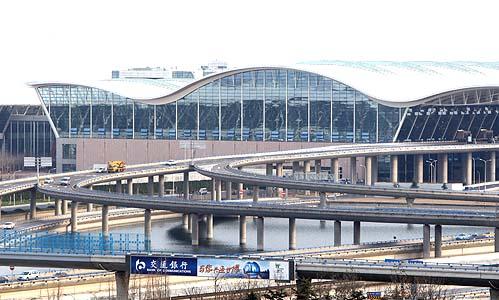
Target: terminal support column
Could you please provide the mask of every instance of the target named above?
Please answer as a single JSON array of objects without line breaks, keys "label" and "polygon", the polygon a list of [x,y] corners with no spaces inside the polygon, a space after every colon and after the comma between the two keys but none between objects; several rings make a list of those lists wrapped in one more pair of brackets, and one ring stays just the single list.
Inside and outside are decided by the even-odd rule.
[{"label": "terminal support column", "polygon": [[423,258],[430,258],[430,225],[428,224],[424,224],[423,227]]},{"label": "terminal support column", "polygon": [[372,183],[372,157],[368,156],[369,157],[365,157],[365,185],[371,185]]},{"label": "terminal support column", "polygon": [[30,219],[35,219],[36,217],[36,188],[35,190],[34,188],[30,190]]},{"label": "terminal support column", "polygon": [[163,197],[164,196],[165,188],[164,184],[165,180],[165,176],[163,175],[159,175],[158,178],[158,193],[159,197]]},{"label": "terminal support column", "polygon": [[151,224],[151,209],[145,209],[144,214],[144,227],[145,243],[145,247],[146,251],[150,251],[151,249],[151,237],[152,233]]},{"label": "terminal support column", "polygon": [[441,257],[442,255],[442,225],[437,224],[436,226],[435,224],[435,258]]},{"label": "terminal support column", "polygon": [[354,221],[353,226],[353,244],[356,245],[360,245],[361,231],[360,233],[361,228],[361,224],[360,221]]},{"label": "terminal support column", "polygon": [[102,234],[104,237],[108,237],[109,235],[109,206],[107,205],[103,205],[102,208]]},{"label": "terminal support column", "polygon": [[339,165],[338,158],[332,158],[331,161],[331,170],[330,172],[333,177],[333,181],[336,182],[338,182],[340,178],[339,177]]},{"label": "terminal support column", "polygon": [[199,225],[198,214],[194,213],[192,214],[191,215],[191,220],[192,224],[191,225],[192,231],[191,235],[192,241],[192,246],[198,246],[199,244]]},{"label": "terminal support column", "polygon": [[472,153],[470,152],[463,154],[462,162],[463,166],[463,182],[465,185],[469,185],[473,184],[472,179]]},{"label": "terminal support column", "polygon": [[257,251],[263,251],[264,249],[264,218],[259,216],[257,219]]},{"label": "terminal support column", "polygon": [[351,157],[350,160],[350,175],[352,184],[356,184],[357,180],[357,162],[356,157]]},{"label": "terminal support column", "polygon": [[334,221],[334,246],[341,246],[341,221]]},{"label": "terminal support column", "polygon": [[128,290],[129,292],[129,281],[130,273],[127,271],[116,271],[115,273],[116,289],[116,299],[129,299]]},{"label": "terminal support column", "polygon": [[487,177],[490,182],[496,181],[496,152],[494,151],[492,152],[490,152],[489,171],[489,176]]},{"label": "terminal support column", "polygon": [[296,248],[296,219],[294,218],[289,218],[289,250],[295,250]]},{"label": "terminal support column", "polygon": [[398,186],[399,181],[398,176],[398,156],[396,155],[391,155],[390,158],[390,178],[393,185],[394,186]]},{"label": "terminal support column", "polygon": [[127,194],[129,195],[133,195],[133,179],[131,178],[129,179],[127,179],[127,190],[128,188]]},{"label": "terminal support column", "polygon": [[74,201],[72,201],[71,204],[71,232],[73,233],[77,232],[78,229],[77,218],[78,202]]},{"label": "terminal support column", "polygon": [[438,183],[441,183],[446,185],[448,182],[448,154],[444,153],[445,154],[439,154],[437,158],[437,166],[438,164],[437,177]]},{"label": "terminal support column", "polygon": [[373,156],[372,159],[372,181],[371,185],[375,185],[375,184],[378,180],[378,158],[377,156]]},{"label": "terminal support column", "polygon": [[246,216],[240,215],[239,218],[239,242],[240,246],[245,246],[247,242],[247,231],[246,220]]},{"label": "terminal support column", "polygon": [[413,184],[417,186],[422,183],[423,183],[423,155],[421,154],[416,154],[414,157],[414,175]]}]

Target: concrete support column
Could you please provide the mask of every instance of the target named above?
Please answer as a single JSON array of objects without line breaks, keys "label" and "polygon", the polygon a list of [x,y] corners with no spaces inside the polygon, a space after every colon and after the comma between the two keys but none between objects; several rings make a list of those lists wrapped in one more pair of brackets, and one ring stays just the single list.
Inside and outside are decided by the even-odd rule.
[{"label": "concrete support column", "polygon": [[289,250],[295,250],[296,248],[296,219],[294,218],[289,218]]},{"label": "concrete support column", "polygon": [[232,182],[230,181],[226,181],[226,198],[227,200],[231,200],[232,198]]},{"label": "concrete support column", "polygon": [[108,237],[109,235],[109,209],[108,205],[104,205],[103,204],[101,214],[102,212],[102,234],[104,237]]},{"label": "concrete support column", "polygon": [[151,249],[151,238],[152,234],[151,217],[151,209],[145,209],[144,214],[144,227],[145,243],[145,247],[146,251],[150,251]]},{"label": "concrete support column", "polygon": [[365,157],[365,175],[364,173],[365,179],[365,185],[371,185],[372,183],[372,157],[368,156],[369,157]]},{"label": "concrete support column", "polygon": [[[319,207],[321,208],[325,208],[327,204],[327,199],[326,194],[325,192],[321,192],[319,193],[320,197]],[[325,228],[326,221],[325,220],[321,220],[320,223],[321,228]]]},{"label": "concrete support column", "polygon": [[378,158],[377,156],[373,156],[372,159],[372,185],[373,185],[378,182]]},{"label": "concrete support column", "polygon": [[71,204],[71,233],[73,233],[77,232],[78,228],[77,218],[78,202],[74,201],[72,201]]},{"label": "concrete support column", "polygon": [[393,185],[394,186],[398,186],[399,181],[398,174],[398,156],[396,155],[390,155],[390,178]]},{"label": "concrete support column", "polygon": [[220,179],[216,179],[215,183],[216,189],[216,201],[220,202],[222,198],[222,186],[221,181]]},{"label": "concrete support column", "polygon": [[331,170],[330,172],[333,177],[334,181],[334,182],[338,182],[340,178],[339,177],[339,163],[338,158],[332,158],[331,161]]},{"label": "concrete support column", "polygon": [[494,250],[495,252],[499,252],[499,228],[497,227],[495,227],[494,232],[495,235],[494,240],[495,241],[494,244]]},{"label": "concrete support column", "polygon": [[61,200],[59,199],[55,199],[54,203],[55,207],[55,216],[57,216],[61,215]]},{"label": "concrete support column", "polygon": [[243,183],[238,183],[238,199],[243,199],[244,197],[244,188]]},{"label": "concrete support column", "polygon": [[185,200],[189,200],[190,196],[189,197],[190,192],[189,187],[189,173],[187,170],[183,175],[183,188],[184,198]]},{"label": "concrete support column", "polygon": [[473,179],[472,172],[473,172],[472,165],[472,153],[470,152],[468,153],[464,153],[462,158],[463,170],[463,184],[468,185],[469,185],[473,184],[472,179]]},{"label": "concrete support column", "polygon": [[208,214],[206,217],[206,237],[208,240],[212,240],[214,236],[213,219],[213,214]]},{"label": "concrete support column", "polygon": [[442,256],[442,225],[437,224],[436,226],[435,224],[435,257],[437,258]]},{"label": "concrete support column", "polygon": [[413,183],[417,185],[423,183],[423,155],[421,154],[416,154],[414,157],[414,176]]},{"label": "concrete support column", "polygon": [[211,199],[212,201],[216,201],[217,197],[217,193],[216,180],[215,178],[212,178],[211,183]]},{"label": "concrete support column", "polygon": [[[310,161],[306,160],[305,162],[304,160],[304,173],[305,179],[307,179],[311,169],[311,165]],[[306,196],[310,195],[310,191],[308,190],[306,190],[305,193]]]},{"label": "concrete support column", "polygon": [[490,160],[488,163],[489,172],[489,176],[487,178],[489,182],[497,181],[496,180],[496,152],[494,151],[492,152],[490,152]]},{"label": "concrete support column", "polygon": [[[266,164],[266,176],[272,176],[273,174],[273,164]],[[266,196],[268,197],[272,197],[272,190],[273,190],[271,186],[268,186],[266,189]]]},{"label": "concrete support column", "polygon": [[115,273],[116,289],[116,299],[129,299],[129,293],[128,295],[129,287],[129,281],[130,273],[127,271],[116,271]]},{"label": "concrete support column", "polygon": [[[283,173],[284,170],[283,163],[276,163],[276,176],[279,177],[283,177],[284,174]],[[276,193],[277,191],[277,197],[281,197],[281,194],[283,190],[282,188],[277,188]]]},{"label": "concrete support column", "polygon": [[92,203],[88,203],[87,202],[86,207],[87,212],[92,212],[93,210],[93,205]]},{"label": "concrete support column", "polygon": [[353,226],[353,244],[356,245],[360,245],[361,231],[361,225],[360,221],[354,221]]},{"label": "concrete support column", "polygon": [[36,211],[36,191],[35,189],[31,189],[30,192],[30,219],[35,219],[37,214]]},{"label": "concrete support column", "polygon": [[424,224],[423,227],[423,258],[430,258],[430,225],[426,224]]},{"label": "concrete support column", "polygon": [[165,183],[165,176],[163,175],[159,175],[158,178],[158,195],[159,197],[163,197],[164,196],[165,188],[164,181]]},{"label": "concrete support column", "polygon": [[262,217],[258,217],[257,220],[257,251],[263,251],[264,249],[264,218]]},{"label": "concrete support column", "polygon": [[341,222],[339,221],[334,221],[334,246],[341,246]]},{"label": "concrete support column", "polygon": [[119,181],[116,181],[116,193],[120,193],[119,194],[123,193],[122,188],[122,184],[121,180],[117,180]]},{"label": "concrete support column", "polygon": [[320,174],[321,170],[321,162],[323,162],[319,159],[317,159],[316,161],[315,159],[314,166],[315,172],[316,174]]},{"label": "concrete support column", "polygon": [[245,246],[247,242],[247,233],[246,228],[247,230],[246,221],[246,216],[239,215],[239,242],[240,246]]},{"label": "concrete support column", "polygon": [[257,186],[253,186],[253,203],[257,203],[258,202],[259,194],[258,196],[259,191],[259,187]]},{"label": "concrete support column", "polygon": [[127,194],[129,195],[133,195],[133,179],[127,179]]},{"label": "concrete support column", "polygon": [[62,200],[62,208],[61,206],[62,215],[66,215],[68,210],[68,200]]},{"label": "concrete support column", "polygon": [[199,244],[199,225],[198,214],[194,214],[191,214],[191,218],[192,222],[191,226],[192,230],[191,236],[192,240],[192,246],[198,246]]},{"label": "concrete support column", "polygon": [[189,230],[188,225],[189,227],[189,214],[184,213],[182,216],[182,225],[185,230]]},{"label": "concrete support column", "polygon": [[292,168],[293,174],[300,172],[300,162],[298,161],[293,161],[292,164]]},{"label": "concrete support column", "polygon": [[148,196],[152,197],[154,194],[154,178],[153,176],[149,176],[148,179],[147,188],[147,192]]},{"label": "concrete support column", "polygon": [[437,164],[438,168],[437,173],[437,179],[438,183],[447,184],[448,182],[448,154],[444,153],[446,154],[439,154],[437,158]]},{"label": "concrete support column", "polygon": [[356,157],[351,157],[350,160],[350,175],[352,184],[356,184],[357,180],[357,161]]}]

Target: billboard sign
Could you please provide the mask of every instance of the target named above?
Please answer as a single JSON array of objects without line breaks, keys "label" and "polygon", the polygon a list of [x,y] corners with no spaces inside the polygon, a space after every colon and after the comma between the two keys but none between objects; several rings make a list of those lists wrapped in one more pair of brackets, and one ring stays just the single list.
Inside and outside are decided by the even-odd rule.
[{"label": "billboard sign", "polygon": [[155,274],[205,277],[218,278],[236,278],[259,279],[267,279],[287,281],[294,279],[294,273],[292,261],[284,260],[269,260],[207,257],[187,257],[165,256],[144,256],[130,255],[130,270],[131,274]]}]

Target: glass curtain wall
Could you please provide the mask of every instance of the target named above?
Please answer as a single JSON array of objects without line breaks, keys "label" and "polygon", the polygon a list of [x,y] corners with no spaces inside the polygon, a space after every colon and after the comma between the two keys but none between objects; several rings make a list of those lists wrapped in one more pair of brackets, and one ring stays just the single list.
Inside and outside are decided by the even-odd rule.
[{"label": "glass curtain wall", "polygon": [[340,142],[359,142],[366,143],[391,141],[397,129],[400,118],[400,109],[388,107],[369,100],[365,95],[337,81],[312,73],[289,69],[268,68],[270,69],[243,72],[216,80],[205,85],[174,103],[158,105],[148,105],[102,90],[88,87],[65,85],[55,85],[38,88],[40,95],[60,136],[109,138],[226,140]]}]

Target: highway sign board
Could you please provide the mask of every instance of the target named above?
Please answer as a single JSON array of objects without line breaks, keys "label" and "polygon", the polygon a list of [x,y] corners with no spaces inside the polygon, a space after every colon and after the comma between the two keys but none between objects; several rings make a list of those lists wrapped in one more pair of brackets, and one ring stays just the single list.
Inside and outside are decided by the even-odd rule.
[{"label": "highway sign board", "polygon": [[24,167],[35,167],[38,165],[37,164],[42,168],[48,167],[52,167],[52,157],[24,157]]},{"label": "highway sign board", "polygon": [[294,279],[293,262],[288,260],[270,260],[229,258],[207,257],[188,257],[166,256],[152,256],[130,255],[130,274],[144,274],[159,275],[157,274],[188,276],[209,277],[213,278],[217,277],[232,278],[265,279],[279,280],[288,281]]}]

